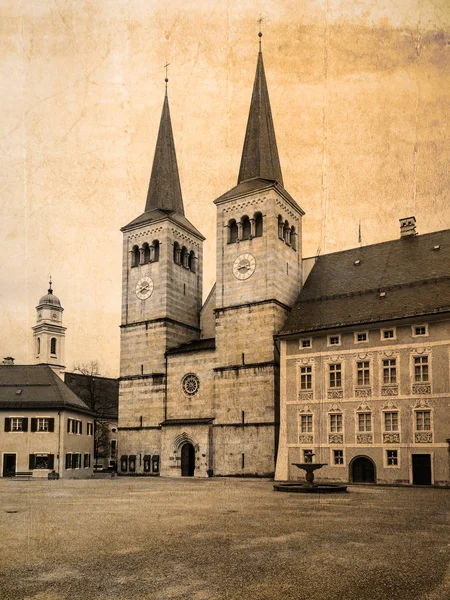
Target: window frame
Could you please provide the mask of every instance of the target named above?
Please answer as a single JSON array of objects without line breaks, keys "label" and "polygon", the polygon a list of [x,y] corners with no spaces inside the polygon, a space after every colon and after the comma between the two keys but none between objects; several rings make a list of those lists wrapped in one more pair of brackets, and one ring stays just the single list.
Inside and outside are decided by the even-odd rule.
[{"label": "window frame", "polygon": [[[399,368],[399,356],[392,357],[388,356],[381,356],[381,368],[380,372],[381,378],[381,386],[393,386],[399,384],[398,380]],[[385,369],[389,370],[388,371],[389,377],[389,382],[385,381]],[[392,381],[392,369],[395,369],[395,381]],[[393,361],[395,365],[384,365],[385,362],[390,362]]]},{"label": "window frame", "polygon": [[[331,458],[330,462],[332,467],[345,467],[345,453],[344,448],[330,448],[331,454]],[[341,453],[342,457],[341,455],[342,462],[336,462],[336,453]]]},{"label": "window frame", "polygon": [[[306,365],[301,365],[299,370],[300,384],[300,392],[309,391],[313,391],[313,368],[311,364]],[[303,379],[305,382],[305,387],[303,387]],[[302,369],[306,371],[302,374]]]},{"label": "window frame", "polygon": [[[418,407],[413,409],[414,417],[414,432],[428,432],[433,433],[433,428],[432,409],[429,407]],[[429,428],[427,429],[418,427],[418,415],[422,413],[425,414],[426,412],[429,416]],[[424,420],[424,426],[425,424],[425,418]]]},{"label": "window frame", "polygon": [[[300,421],[299,425],[300,434],[306,434],[310,433],[313,434],[313,429],[314,425],[313,420],[313,414],[309,412],[310,413],[300,413]],[[304,423],[305,425],[305,430],[304,427]]]},{"label": "window frame", "polygon": [[[362,331],[354,332],[354,342],[355,344],[359,344],[368,343],[369,341],[369,333],[367,329],[366,331]],[[360,335],[364,335],[367,337],[363,340],[358,340],[358,336]]]},{"label": "window frame", "polygon": [[[412,353],[412,384],[431,384],[431,358],[430,354],[426,353],[416,354],[418,353]],[[419,365],[420,379],[417,380],[416,369]],[[426,368],[426,379],[423,378],[424,365]],[[421,361],[418,365],[416,363],[417,359]],[[422,360],[426,359],[425,364]]]},{"label": "window frame", "polygon": [[[422,324],[417,324],[411,325],[411,334],[413,338],[415,338],[428,337],[429,333],[428,323],[424,323]],[[419,328],[424,328],[426,332],[422,333],[417,333],[415,330]]]},{"label": "window frame", "polygon": [[[400,468],[400,453],[398,448],[385,448],[384,451],[384,467],[387,468]],[[395,456],[390,457],[388,453],[395,453]],[[390,462],[390,460],[394,460],[396,462]]]},{"label": "window frame", "polygon": [[[343,413],[339,411],[333,411],[328,413],[328,433],[332,434],[335,433],[343,433],[344,425]],[[333,425],[332,421],[334,416],[336,419],[336,423]],[[337,417],[340,417],[340,424],[338,421]],[[335,427],[335,429],[332,428]]]},{"label": "window frame", "polygon": [[[381,410],[382,420],[382,433],[400,433],[401,428],[400,427],[400,411],[396,408],[389,408]],[[396,422],[397,429],[387,427],[388,415],[396,415],[397,424]],[[392,417],[389,425],[392,427],[394,426]]]},{"label": "window frame", "polygon": [[[342,362],[328,362],[328,376],[327,381],[328,385],[327,386],[328,390],[343,390],[343,373]],[[336,384],[337,375],[339,372],[339,385]],[[332,386],[332,374],[334,374],[335,383]],[[336,368],[332,369],[332,367],[338,367],[339,365],[339,369]]]},{"label": "window frame", "polygon": [[[308,338],[301,338],[299,341],[299,349],[302,350],[308,349],[312,348],[312,338],[310,337]],[[308,343],[309,344],[305,346],[303,345],[304,343]]]},{"label": "window frame", "polygon": [[[371,386],[372,375],[371,372],[371,361],[368,359],[357,359],[355,362],[355,388],[370,388]],[[360,384],[360,371],[362,375],[362,381]],[[367,382],[366,379],[366,374],[367,376]],[[364,365],[360,367],[359,365]]]},{"label": "window frame", "polygon": [[[397,339],[396,331],[396,327],[386,327],[388,328],[384,328],[380,329],[380,340],[386,342],[392,341]],[[393,333],[392,337],[385,337],[386,332],[390,332],[388,331],[392,331]]]},{"label": "window frame", "polygon": [[[356,425],[357,433],[360,434],[368,433],[373,434],[373,415],[372,411],[368,410],[357,411],[357,420]],[[366,426],[367,421],[368,420],[364,419],[364,427],[365,428],[361,429],[361,424],[360,417],[369,417],[370,425],[370,429],[367,429]]]},{"label": "window frame", "polygon": [[[327,338],[327,347],[334,347],[341,346],[341,334],[334,334],[332,335],[328,335]],[[336,338],[338,340],[336,343],[332,343],[331,340]]]}]

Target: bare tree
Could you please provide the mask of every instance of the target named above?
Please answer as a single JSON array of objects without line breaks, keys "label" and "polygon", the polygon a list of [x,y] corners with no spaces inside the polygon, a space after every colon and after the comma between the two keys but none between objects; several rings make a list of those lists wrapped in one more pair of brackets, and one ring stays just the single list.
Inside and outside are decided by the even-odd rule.
[{"label": "bare tree", "polygon": [[75,364],[73,368],[74,373],[79,373],[82,377],[70,377],[70,374],[66,374],[66,381],[77,394],[89,407],[95,415],[94,440],[94,458],[96,464],[98,459],[108,458],[110,451],[110,433],[109,429],[111,422],[117,420],[117,394],[112,393],[107,384],[113,381],[100,376],[100,369],[98,361],[90,360],[92,361]]}]

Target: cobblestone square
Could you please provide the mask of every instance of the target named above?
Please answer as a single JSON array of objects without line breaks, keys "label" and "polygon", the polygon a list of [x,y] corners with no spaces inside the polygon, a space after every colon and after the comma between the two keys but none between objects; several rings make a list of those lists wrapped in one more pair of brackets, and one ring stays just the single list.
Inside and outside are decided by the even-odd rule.
[{"label": "cobblestone square", "polygon": [[318,497],[274,492],[270,480],[232,479],[109,478],[105,479],[31,482],[4,479],[0,481],[1,512],[0,577],[0,598],[7,600],[29,599],[40,600],[172,599],[207,600],[232,599],[353,600],[442,600],[450,596],[449,490],[440,489],[351,486],[349,494],[336,497]]}]

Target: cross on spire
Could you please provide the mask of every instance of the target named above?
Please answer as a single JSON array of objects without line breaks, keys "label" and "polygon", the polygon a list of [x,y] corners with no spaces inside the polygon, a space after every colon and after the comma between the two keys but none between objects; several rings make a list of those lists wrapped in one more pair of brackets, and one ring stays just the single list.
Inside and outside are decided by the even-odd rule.
[{"label": "cross on spire", "polygon": [[259,30],[258,34],[259,40],[259,49],[261,52],[261,39],[263,34],[262,33],[262,23],[263,23],[265,19],[260,13],[260,16],[257,22],[259,25]]},{"label": "cross on spire", "polygon": [[51,294],[53,293],[52,286],[52,278],[50,274],[49,276],[49,284],[48,293]]},{"label": "cross on spire", "polygon": [[164,66],[166,73],[165,78],[166,90],[166,94],[167,92],[167,84],[169,80],[168,77],[168,68],[170,65],[170,63],[166,62],[166,64]]}]

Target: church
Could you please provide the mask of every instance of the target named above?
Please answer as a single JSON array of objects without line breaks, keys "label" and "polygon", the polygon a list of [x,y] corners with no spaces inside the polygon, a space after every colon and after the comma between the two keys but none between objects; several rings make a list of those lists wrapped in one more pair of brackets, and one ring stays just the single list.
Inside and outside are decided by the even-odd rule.
[{"label": "church", "polygon": [[217,208],[217,260],[216,283],[202,306],[203,234],[185,217],[166,89],[146,204],[144,212],[123,228],[123,261],[119,417],[119,474],[203,475],[270,476],[274,474],[279,429],[279,357],[273,336],[280,331],[297,296],[302,277],[301,244],[301,222],[303,211],[284,187],[273,124],[262,54],[260,48],[237,185],[214,201]]},{"label": "church", "polygon": [[401,235],[398,240],[309,259],[302,259],[302,218],[305,213],[284,187],[260,45],[237,185],[214,201],[217,211],[216,283],[202,304],[203,235],[185,216],[166,89],[145,211],[123,228],[122,298],[118,446],[118,473],[122,475],[207,476],[275,476],[284,480],[300,478],[291,463],[304,461],[313,453],[328,466],[323,475],[329,480],[369,483],[444,484],[449,482],[448,446],[450,442],[449,399],[450,231],[416,236],[414,217],[401,220]]}]

